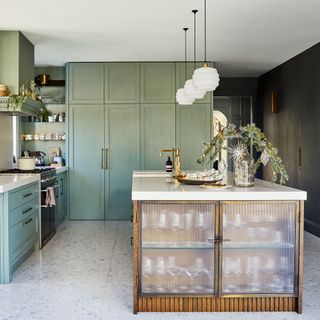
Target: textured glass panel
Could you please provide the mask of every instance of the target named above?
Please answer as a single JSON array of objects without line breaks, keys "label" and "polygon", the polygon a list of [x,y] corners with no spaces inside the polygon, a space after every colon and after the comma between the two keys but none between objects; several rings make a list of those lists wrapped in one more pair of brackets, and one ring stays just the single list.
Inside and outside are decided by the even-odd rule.
[{"label": "textured glass panel", "polygon": [[141,292],[147,294],[214,294],[214,249],[154,249],[142,249],[141,264]]},{"label": "textured glass panel", "polygon": [[214,222],[215,204],[177,204],[149,203],[142,205],[142,221],[141,225],[142,231],[142,247],[191,247],[189,248],[208,247],[213,248],[214,228]]},{"label": "textured glass panel", "polygon": [[198,203],[189,204],[177,203],[146,203],[141,206],[142,215],[141,228],[142,249],[140,270],[141,274],[141,292],[145,294],[214,294],[214,228],[215,204]]},{"label": "textured glass panel", "polygon": [[295,277],[295,259],[296,205],[294,202],[282,203],[255,203],[245,203],[223,204],[223,235],[222,272],[222,292],[226,294],[239,293],[294,293]]}]

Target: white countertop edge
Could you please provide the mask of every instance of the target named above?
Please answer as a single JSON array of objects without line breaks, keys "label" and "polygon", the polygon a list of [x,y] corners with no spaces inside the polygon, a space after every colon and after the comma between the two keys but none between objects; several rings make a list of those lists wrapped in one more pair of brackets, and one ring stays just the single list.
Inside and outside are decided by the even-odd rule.
[{"label": "white countertop edge", "polygon": [[302,191],[294,192],[262,192],[247,193],[239,192],[226,192],[226,190],[216,190],[213,192],[193,192],[170,192],[159,191],[161,192],[145,191],[141,192],[137,191],[132,193],[132,201],[136,200],[140,201],[147,200],[175,201],[173,200],[190,201],[195,201],[199,200],[206,201],[216,201],[223,200],[227,201],[229,200],[252,201],[269,200],[267,201],[278,200],[306,200],[307,196],[306,192]]},{"label": "white countertop edge", "polygon": [[62,167],[52,167],[50,168],[55,168],[56,170],[56,172],[57,174],[62,173],[66,171],[68,171],[68,167],[64,166]]},{"label": "white countertop edge", "polygon": [[38,182],[40,178],[40,175],[32,174],[8,174],[6,175],[0,176],[0,193],[4,193],[23,186],[29,184],[33,182]]}]

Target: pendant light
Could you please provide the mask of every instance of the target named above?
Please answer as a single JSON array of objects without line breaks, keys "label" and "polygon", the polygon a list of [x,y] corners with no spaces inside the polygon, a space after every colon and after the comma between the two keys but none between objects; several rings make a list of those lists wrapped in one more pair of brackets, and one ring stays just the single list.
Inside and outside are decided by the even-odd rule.
[{"label": "pendant light", "polygon": [[207,5],[206,0],[204,0],[204,63],[205,61],[204,66],[195,70],[192,79],[193,77],[193,84],[197,89],[202,90],[209,91],[213,91],[216,89],[219,84],[219,75],[216,69],[208,66],[206,59],[206,9]]},{"label": "pendant light", "polygon": [[[190,80],[187,80],[184,86],[184,91],[187,96],[194,99],[202,99],[206,93],[206,91],[205,90],[201,90],[195,87],[192,79],[188,79]],[[194,15],[194,37],[193,39],[194,43],[193,54],[194,68],[195,70],[196,54],[196,13],[199,11],[197,10],[192,10],[192,11]]]},{"label": "pendant light", "polygon": [[[195,100],[185,95],[184,88],[181,88],[177,90],[176,95],[176,100],[179,105],[192,105],[194,101]],[[184,69],[185,76],[185,80],[186,78],[186,72],[187,54],[187,32],[188,28],[183,28],[183,29],[185,33],[185,60],[184,65],[185,71]]]}]

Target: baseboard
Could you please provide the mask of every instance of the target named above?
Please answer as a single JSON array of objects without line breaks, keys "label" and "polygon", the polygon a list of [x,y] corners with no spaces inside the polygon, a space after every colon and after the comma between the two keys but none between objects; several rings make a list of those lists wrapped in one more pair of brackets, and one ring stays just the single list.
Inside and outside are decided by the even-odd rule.
[{"label": "baseboard", "polygon": [[305,218],[304,220],[305,226],[305,230],[319,237],[320,237],[320,224],[314,222]]}]

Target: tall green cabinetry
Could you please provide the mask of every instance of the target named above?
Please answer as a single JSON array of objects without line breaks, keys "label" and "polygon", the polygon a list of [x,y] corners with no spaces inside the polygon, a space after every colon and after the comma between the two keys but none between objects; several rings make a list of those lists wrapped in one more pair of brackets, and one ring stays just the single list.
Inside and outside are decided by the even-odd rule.
[{"label": "tall green cabinetry", "polygon": [[181,70],[183,64],[170,62],[148,63],[69,63],[67,68],[68,82],[69,132],[70,219],[129,219],[131,215],[131,179],[133,170],[163,170],[166,159],[159,156],[160,149],[178,147],[182,150],[182,169],[199,169],[196,160],[201,152],[201,142],[210,140],[211,130],[211,118],[210,95],[194,106],[179,106],[175,104],[176,89],[184,84],[184,74]]}]

